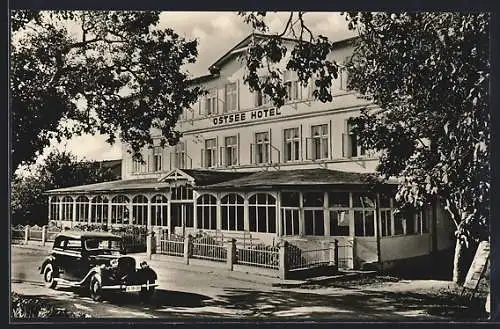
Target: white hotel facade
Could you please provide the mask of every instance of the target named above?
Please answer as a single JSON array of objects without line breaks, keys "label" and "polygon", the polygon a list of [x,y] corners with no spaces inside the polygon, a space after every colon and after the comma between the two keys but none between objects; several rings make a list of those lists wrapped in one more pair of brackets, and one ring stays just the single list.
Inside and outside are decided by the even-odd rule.
[{"label": "white hotel facade", "polygon": [[[350,266],[359,267],[366,263],[384,264],[426,255],[452,247],[452,231],[448,217],[440,206],[428,207],[419,213],[394,214],[394,185],[390,183],[378,190],[372,190],[363,177],[375,170],[379,158],[358,146],[347,122],[349,118],[358,115],[361,108],[376,106],[346,88],[348,78],[343,70],[331,88],[335,99],[330,103],[323,103],[312,98],[312,84],[302,86],[292,71],[284,74],[289,96],[284,106],[276,108],[263,96],[251,90],[243,83],[244,65],[238,58],[253,38],[262,38],[252,34],[235,46],[210,67],[211,74],[193,79],[193,85],[201,86],[209,92],[190,109],[186,109],[178,123],[178,128],[184,135],[176,146],[161,148],[157,139],[153,148],[143,150],[145,164],[134,161],[123,145],[122,179],[118,181],[66,188],[49,191],[49,219],[70,227],[78,224],[149,225],[154,229],[168,229],[169,233],[184,234],[201,230],[230,236],[250,238],[269,245],[283,239],[300,246],[312,246],[337,240],[352,247],[353,261]],[[352,52],[354,38],[338,41],[330,57],[341,64]]]}]

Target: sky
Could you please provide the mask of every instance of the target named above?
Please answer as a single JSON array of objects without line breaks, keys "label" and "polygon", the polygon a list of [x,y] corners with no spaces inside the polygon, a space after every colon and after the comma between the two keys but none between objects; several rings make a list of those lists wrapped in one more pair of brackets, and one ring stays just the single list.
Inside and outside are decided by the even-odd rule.
[{"label": "sky", "polygon": [[[242,40],[252,32],[251,26],[244,23],[241,17],[234,12],[163,12],[160,17],[160,26],[173,29],[179,34],[189,39],[195,38],[199,41],[198,48],[198,57],[197,62],[186,67],[188,71],[193,77],[208,74],[208,67],[235,45]],[[111,146],[105,142],[106,136],[98,136],[83,135],[58,143],[54,143],[43,152],[47,155],[51,148],[70,151],[80,159],[84,158],[90,160],[108,160],[121,158],[121,146],[118,142]],[[332,40],[338,40],[353,36],[353,32],[349,31],[344,17],[334,12],[311,12],[304,15],[304,19],[313,33],[325,35]],[[290,12],[279,12],[277,13],[268,13],[265,20],[269,25],[272,33],[282,31]]]}]

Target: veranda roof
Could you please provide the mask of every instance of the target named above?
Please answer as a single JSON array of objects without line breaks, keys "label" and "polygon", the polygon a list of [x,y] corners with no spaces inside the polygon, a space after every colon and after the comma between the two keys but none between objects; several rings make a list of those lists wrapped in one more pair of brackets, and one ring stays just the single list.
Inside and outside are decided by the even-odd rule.
[{"label": "veranda roof", "polygon": [[247,172],[227,172],[210,170],[176,169],[159,178],[144,178],[136,179],[118,180],[100,183],[61,188],[46,191],[45,194],[51,195],[72,193],[74,194],[99,193],[129,191],[156,191],[167,190],[170,185],[168,178],[172,175],[180,175],[192,181],[196,187],[223,182],[228,180],[240,178],[252,174]]},{"label": "veranda roof", "polygon": [[[370,174],[339,171],[321,168],[314,169],[276,170],[253,172],[233,172],[209,170],[179,169],[173,170],[161,178],[147,178],[123,180],[119,180],[101,183],[69,187],[46,191],[47,195],[98,193],[130,191],[155,191],[168,190],[172,180],[181,179],[188,179],[196,189],[205,190],[252,190],[257,189],[261,190],[265,189],[270,190],[291,187],[305,189],[323,188],[327,186],[338,187],[365,187],[370,185]],[[395,184],[395,181],[388,181],[389,185]]]},{"label": "veranda roof", "polygon": [[[294,187],[304,189],[319,187],[333,186],[340,187],[364,187],[371,184],[369,180],[372,174],[340,171],[321,168],[313,169],[277,170],[261,171],[239,178],[215,184],[200,187],[200,189],[221,190],[246,189],[276,189],[290,187]],[[386,183],[393,185],[397,182],[390,180]]]}]

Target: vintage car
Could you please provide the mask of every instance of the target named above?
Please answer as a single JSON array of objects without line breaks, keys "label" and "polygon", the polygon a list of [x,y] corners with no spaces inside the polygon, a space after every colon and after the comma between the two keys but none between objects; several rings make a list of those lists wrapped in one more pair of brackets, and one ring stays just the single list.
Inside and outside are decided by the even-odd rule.
[{"label": "vintage car", "polygon": [[57,285],[88,289],[92,298],[97,301],[101,300],[104,293],[113,291],[126,292],[136,292],[144,299],[149,299],[154,293],[157,286],[157,274],[149,267],[145,261],[138,263],[135,258],[125,254],[121,237],[107,232],[64,231],[56,236],[51,253],[43,262],[39,269],[47,287],[55,289]]}]

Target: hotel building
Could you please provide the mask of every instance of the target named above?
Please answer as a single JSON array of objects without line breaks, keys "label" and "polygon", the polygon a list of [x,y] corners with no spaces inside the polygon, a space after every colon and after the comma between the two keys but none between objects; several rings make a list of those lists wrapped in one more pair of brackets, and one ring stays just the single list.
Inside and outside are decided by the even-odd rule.
[{"label": "hotel building", "polygon": [[[142,150],[145,163],[134,161],[123,144],[122,179],[117,181],[58,189],[49,191],[49,219],[69,227],[79,224],[150,225],[154,230],[167,229],[169,234],[186,234],[201,230],[239,239],[251,238],[255,243],[275,244],[280,238],[302,247],[312,247],[337,240],[351,248],[352,261],[348,267],[360,268],[365,264],[384,264],[426,255],[452,247],[453,235],[449,218],[440,205],[411,213],[395,213],[393,195],[395,188],[393,181],[374,191],[364,178],[375,171],[378,159],[376,154],[366,151],[358,145],[356,136],[351,133],[348,119],[359,114],[360,108],[375,107],[370,101],[347,89],[347,74],[342,68],[332,86],[333,102],[323,103],[312,98],[313,84],[301,85],[294,72],[286,71],[283,76],[288,93],[285,105],[279,108],[274,107],[266,96],[250,90],[243,80],[245,66],[238,58],[253,39],[265,37],[254,33],[236,45],[210,67],[210,74],[193,79],[192,83],[208,91],[193,107],[184,111],[178,123],[178,128],[184,135],[176,146],[161,147],[157,138],[153,147]],[[337,41],[330,58],[341,64],[352,54],[354,38]],[[284,40],[290,46],[293,40]]]}]

